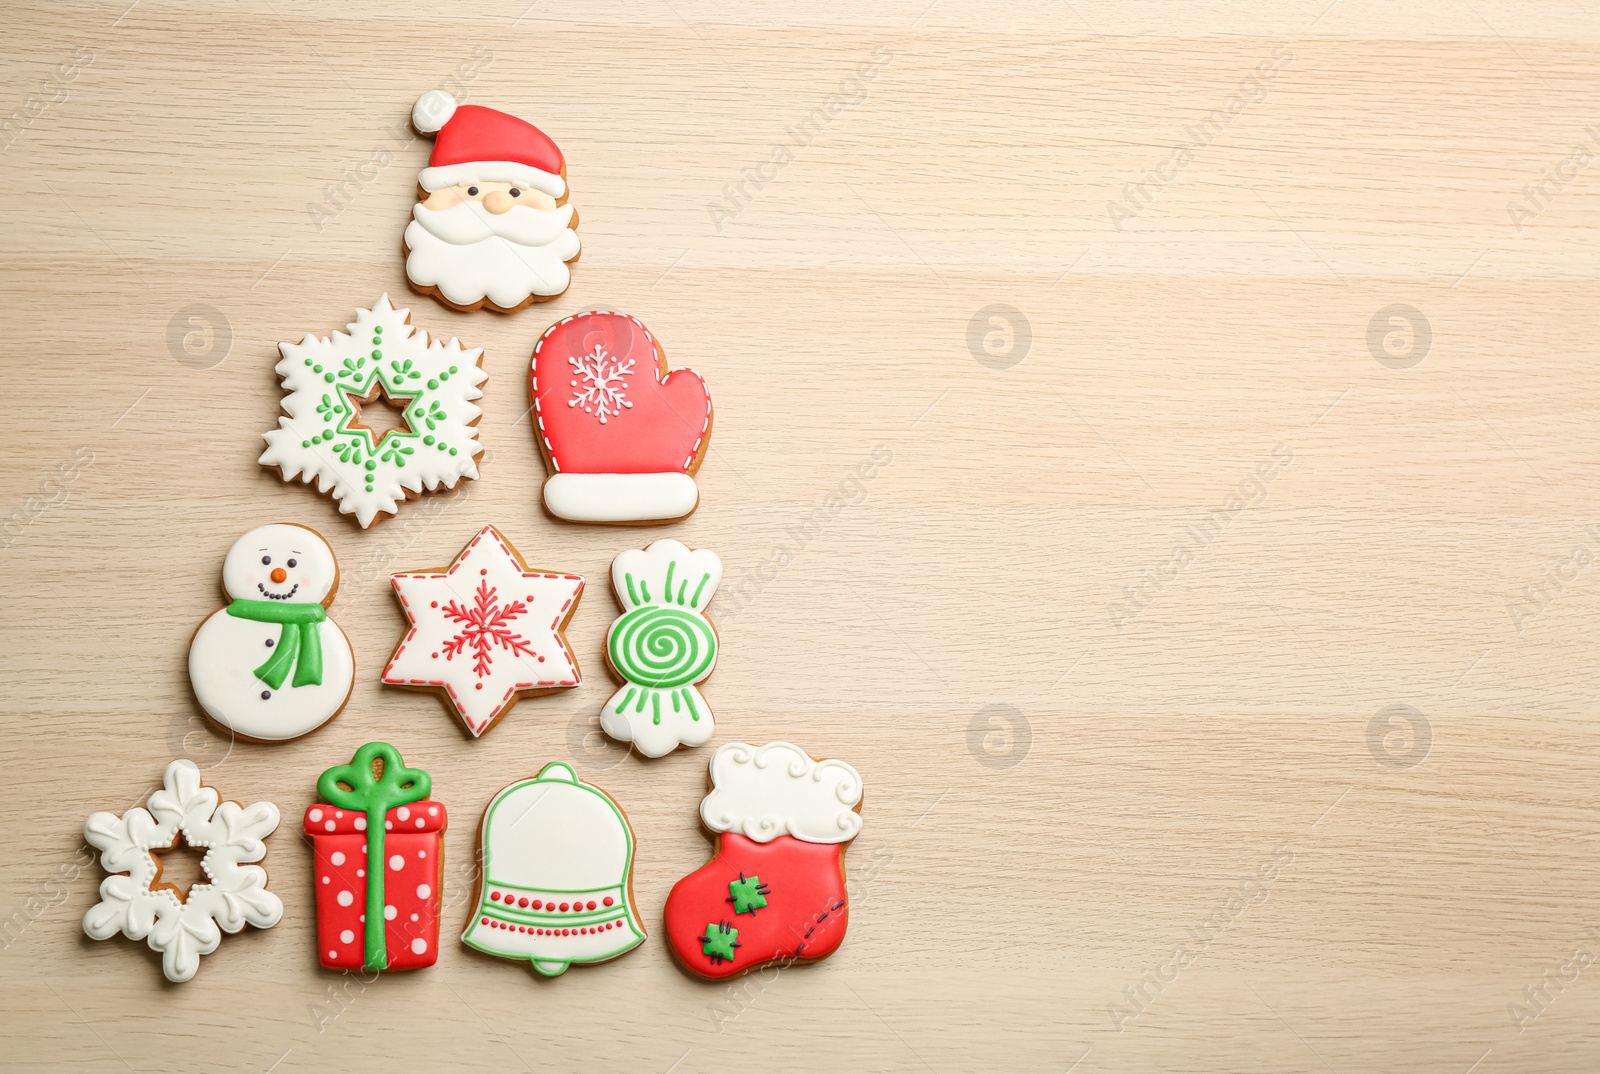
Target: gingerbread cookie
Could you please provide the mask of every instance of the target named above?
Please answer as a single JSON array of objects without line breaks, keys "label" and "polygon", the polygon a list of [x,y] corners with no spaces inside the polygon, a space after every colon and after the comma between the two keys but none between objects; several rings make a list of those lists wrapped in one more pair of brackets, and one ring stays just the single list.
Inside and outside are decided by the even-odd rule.
[{"label": "gingerbread cookie", "polygon": [[353,688],[354,662],[350,641],[325,612],[336,594],[340,575],[334,553],[319,533],[299,524],[272,524],[253,529],[234,543],[223,563],[222,582],[229,604],[202,622],[191,640],[188,661],[190,680],[199,703],[211,719],[246,738],[267,742],[290,740],[315,730],[341,712]]},{"label": "gingerbread cookie", "polygon": [[[188,760],[173,760],[165,770],[163,787],[150,795],[148,809],[136,806],[120,817],[106,812],[93,813],[85,824],[85,841],[100,851],[101,865],[111,874],[100,885],[101,901],[86,912],[82,928],[91,939],[104,940],[120,932],[131,940],[145,939],[151,949],[161,953],[164,976],[175,983],[193,978],[201,957],[218,949],[222,932],[237,933],[247,924],[266,929],[278,924],[284,910],[278,896],[266,890],[267,872],[255,864],[266,856],[265,840],[278,826],[280,816],[276,805],[262,801],[247,807],[221,800],[215,788],[202,785],[198,768]],[[180,838],[191,848],[205,850],[201,865],[206,879],[184,891],[162,881],[161,852],[177,848]]]},{"label": "gingerbread cookie", "polygon": [[719,840],[710,862],[673,885],[664,907],[668,944],[686,969],[706,979],[728,978],[775,961],[785,963],[815,961],[833,954],[845,937],[849,911],[843,864],[844,850],[861,830],[862,781],[855,768],[840,760],[816,760],[792,744],[774,741],[758,748],[741,742],[721,746],[710,759],[710,792],[700,804],[701,821]]},{"label": "gingerbread cookie", "polygon": [[662,348],[641,322],[625,314],[595,311],[566,318],[547,329],[535,346],[529,388],[539,445],[551,472],[542,492],[546,508],[557,517],[580,522],[635,523],[682,519],[694,511],[700,498],[695,477],[709,444],[714,411],[703,379],[692,368],[669,371]]},{"label": "gingerbread cookie", "polygon": [[531,123],[491,108],[458,104],[450,94],[437,89],[421,96],[412,111],[413,126],[422,134],[436,136],[429,164],[418,176],[419,196],[404,234],[407,278],[415,288],[458,310],[471,311],[486,307],[503,314],[518,311],[534,301],[556,297],[567,289],[571,277],[566,263],[578,258],[577,216],[567,201],[564,158],[554,142]]},{"label": "gingerbread cookie", "polygon": [[639,945],[647,935],[633,907],[632,868],[635,838],[625,814],[609,794],[580,780],[570,765],[556,762],[546,765],[536,778],[517,781],[496,794],[485,811],[480,830],[482,872],[463,942],[480,951],[510,959],[527,959],[540,974],[556,977],[574,963],[595,963],[618,957]]},{"label": "gingerbread cookie", "polygon": [[348,764],[326,769],[317,782],[319,802],[306,809],[304,827],[314,846],[314,878],[318,919],[318,950],[320,963],[329,969],[402,970],[431,966],[437,961],[443,871],[443,835],[448,821],[444,804],[430,799],[431,779],[425,771],[405,767],[399,751],[385,742],[370,742],[360,748]]},{"label": "gingerbread cookie", "polygon": [[613,590],[624,611],[607,629],[605,648],[608,665],[624,683],[601,709],[601,728],[615,740],[631,742],[645,757],[662,757],[681,745],[696,746],[710,739],[714,728],[711,709],[696,687],[715,669],[719,637],[704,611],[722,580],[721,558],[709,550],[692,550],[674,539],[661,539],[642,550],[626,550],[614,559],[611,572]]},{"label": "gingerbread cookie", "polygon": [[[371,310],[360,309],[347,331],[320,338],[308,333],[300,344],[282,343],[276,371],[286,391],[277,428],[263,435],[269,446],[257,461],[279,470],[285,482],[296,478],[332,494],[343,514],[353,514],[364,529],[382,514],[394,515],[403,501],[480,476],[474,460],[484,449],[476,438],[484,373],[481,348],[464,348],[454,337],[446,344],[409,325],[409,309],[395,309],[384,294]],[[362,421],[362,404],[373,402],[379,394],[403,412],[402,428],[375,429]]]},{"label": "gingerbread cookie", "polygon": [[484,526],[448,567],[392,575],[393,586],[411,624],[382,673],[383,683],[443,690],[448,703],[474,737],[479,737],[505,715],[521,696],[577,687],[582,676],[563,632],[581,597],[584,581],[579,575],[530,569],[521,556],[493,526]]}]

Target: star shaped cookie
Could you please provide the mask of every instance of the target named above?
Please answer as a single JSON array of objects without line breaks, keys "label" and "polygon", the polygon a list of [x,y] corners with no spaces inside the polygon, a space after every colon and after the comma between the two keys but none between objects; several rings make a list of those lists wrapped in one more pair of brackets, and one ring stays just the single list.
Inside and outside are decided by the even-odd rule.
[{"label": "star shaped cookie", "polygon": [[392,582],[411,625],[383,671],[383,683],[441,690],[474,738],[482,735],[509,711],[520,696],[579,686],[582,676],[563,632],[581,597],[584,580],[577,575],[532,569],[494,526],[485,526],[447,568],[393,574]]}]

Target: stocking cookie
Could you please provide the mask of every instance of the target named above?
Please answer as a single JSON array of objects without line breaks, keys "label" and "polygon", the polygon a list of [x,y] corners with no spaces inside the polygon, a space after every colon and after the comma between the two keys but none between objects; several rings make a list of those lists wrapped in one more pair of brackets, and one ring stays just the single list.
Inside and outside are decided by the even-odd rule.
[{"label": "stocking cookie", "polygon": [[188,660],[191,683],[200,705],[213,720],[248,739],[271,742],[293,739],[316,729],[339,713],[352,693],[354,664],[350,642],[326,612],[338,588],[338,565],[331,549],[318,532],[298,524],[272,524],[253,529],[234,543],[223,564],[222,581],[229,604],[202,622],[191,641]]},{"label": "stocking cookie", "polygon": [[539,444],[551,471],[542,494],[550,513],[573,522],[632,523],[681,519],[695,510],[700,495],[694,479],[709,444],[713,414],[706,384],[693,369],[682,368],[669,372],[661,346],[635,317],[599,311],[570,316],[547,329],[534,348],[530,392]]},{"label": "stocking cookie", "polygon": [[419,174],[420,195],[404,234],[407,277],[415,288],[458,310],[471,311],[486,307],[505,314],[565,292],[571,279],[567,263],[580,255],[576,213],[567,201],[564,158],[554,142],[531,123],[491,108],[458,104],[450,94],[436,89],[423,95],[412,109],[413,126],[421,133],[436,135],[429,166]]},{"label": "stocking cookie", "polygon": [[[100,851],[101,866],[111,874],[100,885],[101,901],[86,912],[82,928],[91,939],[105,940],[119,932],[161,953],[163,973],[171,982],[186,982],[197,973],[200,957],[218,949],[222,932],[237,933],[247,924],[266,929],[278,924],[284,910],[278,896],[266,890],[266,870],[250,863],[262,861],[266,852],[264,840],[277,828],[280,817],[277,806],[263,801],[244,808],[233,802],[222,802],[216,789],[201,784],[198,768],[188,760],[174,760],[166,769],[162,788],[149,795],[148,808],[136,807],[119,817],[107,812],[95,812],[85,824],[85,841]],[[205,850],[201,865],[205,879],[184,891],[162,880],[162,851],[176,849],[181,838],[191,849]]]},{"label": "stocking cookie", "polygon": [[[484,373],[481,348],[466,349],[454,338],[444,344],[409,324],[409,309],[395,309],[384,294],[371,310],[360,309],[347,331],[320,338],[308,333],[300,344],[279,343],[282,359],[275,368],[286,392],[277,428],[264,434],[268,447],[257,460],[265,466],[278,468],[285,482],[296,478],[332,494],[343,514],[353,514],[364,529],[382,514],[394,515],[403,501],[480,476],[474,460],[484,449],[476,438]],[[363,404],[374,403],[380,394],[401,412],[401,428],[373,428],[371,416],[363,417]]]},{"label": "stocking cookie", "polygon": [[816,961],[833,953],[843,940],[849,919],[843,863],[844,850],[861,829],[862,780],[853,766],[838,760],[816,760],[790,743],[774,742],[758,747],[736,742],[719,747],[710,761],[710,792],[700,804],[701,822],[719,838],[711,861],[675,884],[666,900],[665,921],[669,946],[685,968],[706,979],[722,979],[753,970],[770,962]]},{"label": "stocking cookie", "polygon": [[581,683],[580,670],[563,633],[581,597],[584,581],[577,575],[532,569],[494,526],[485,526],[447,568],[394,574],[391,580],[411,625],[382,674],[383,683],[440,690],[472,736],[479,737],[505,715],[521,696],[575,687]]},{"label": "stocking cookie", "polygon": [[536,971],[547,976],[561,975],[571,964],[606,961],[630,951],[645,939],[645,931],[636,914],[631,884],[634,836],[625,814],[607,793],[580,780],[568,764],[557,762],[546,765],[537,777],[513,783],[496,794],[486,809],[480,830],[482,869],[472,914],[462,938],[468,946],[504,958],[528,960]]},{"label": "stocking cookie", "polygon": [[326,769],[317,782],[319,802],[306,809],[304,827],[314,846],[314,880],[317,904],[319,961],[326,968],[376,971],[414,969],[433,965],[437,961],[443,866],[443,835],[448,820],[444,804],[430,799],[431,780],[427,772],[405,767],[398,751],[388,743],[372,742],[360,747],[349,764]]},{"label": "stocking cookie", "polygon": [[696,686],[710,675],[717,660],[718,636],[704,613],[722,577],[721,558],[709,550],[692,550],[674,539],[661,539],[642,550],[626,550],[614,559],[611,572],[613,589],[624,611],[609,627],[606,637],[607,663],[624,683],[601,709],[601,728],[614,739],[630,742],[646,757],[662,757],[681,745],[696,746],[710,739],[714,728],[711,710]]}]

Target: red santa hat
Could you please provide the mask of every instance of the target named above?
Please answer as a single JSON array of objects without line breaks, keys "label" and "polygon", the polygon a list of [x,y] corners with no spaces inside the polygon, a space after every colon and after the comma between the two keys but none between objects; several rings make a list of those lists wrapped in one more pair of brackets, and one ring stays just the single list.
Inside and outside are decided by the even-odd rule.
[{"label": "red santa hat", "polygon": [[447,91],[432,90],[420,97],[413,108],[412,123],[420,133],[437,135],[428,167],[419,174],[420,186],[430,192],[465,182],[506,182],[537,189],[559,199],[567,191],[562,175],[564,161],[560,150],[548,136],[526,121],[494,109],[473,105],[459,105]]}]

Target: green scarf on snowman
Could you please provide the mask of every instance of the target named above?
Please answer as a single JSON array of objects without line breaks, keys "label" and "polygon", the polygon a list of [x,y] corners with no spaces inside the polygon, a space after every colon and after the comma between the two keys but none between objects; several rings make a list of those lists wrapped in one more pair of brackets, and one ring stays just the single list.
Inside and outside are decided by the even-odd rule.
[{"label": "green scarf on snowman", "polygon": [[230,615],[254,621],[280,623],[283,627],[271,658],[254,670],[255,676],[273,689],[280,689],[290,670],[294,669],[293,687],[322,684],[322,651],[318,625],[326,619],[326,609],[319,603],[284,604],[248,599],[235,599],[226,608]]}]

